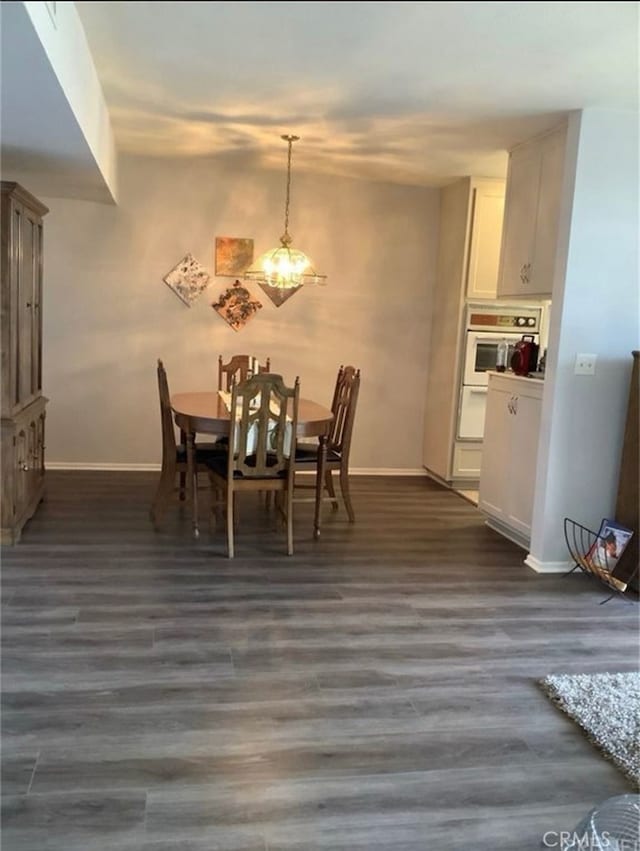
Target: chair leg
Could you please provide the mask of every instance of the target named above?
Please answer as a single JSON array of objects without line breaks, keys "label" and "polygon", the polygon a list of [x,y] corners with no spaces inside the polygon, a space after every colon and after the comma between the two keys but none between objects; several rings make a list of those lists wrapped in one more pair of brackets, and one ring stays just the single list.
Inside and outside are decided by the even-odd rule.
[{"label": "chair leg", "polygon": [[329,495],[332,500],[332,506],[335,511],[339,507],[335,492],[332,475],[332,470],[325,470],[325,487]]},{"label": "chair leg", "polygon": [[287,532],[287,555],[292,556],[293,554],[293,488],[288,488],[286,494],[286,510]]},{"label": "chair leg", "polygon": [[235,493],[232,491],[227,491],[226,508],[227,506],[227,538],[228,558],[234,558],[234,501]]},{"label": "chair leg", "polygon": [[284,526],[286,522],[286,502],[283,498],[283,491],[274,491],[274,506],[276,514],[281,526]]},{"label": "chair leg", "polygon": [[349,520],[351,523],[355,522],[355,516],[351,500],[349,488],[349,477],[347,469],[340,469],[340,485]]},{"label": "chair leg", "polygon": [[313,533],[315,540],[320,536],[320,526],[321,506],[324,483],[325,484],[327,435],[321,435],[319,439],[315,488],[314,532]]},{"label": "chair leg", "polygon": [[150,516],[155,528],[159,527],[172,496],[174,487],[176,470],[174,466],[167,466],[162,469],[155,496],[150,511]]},{"label": "chair leg", "polygon": [[[179,501],[185,501],[186,497],[186,472],[181,472],[179,476]],[[182,430],[180,430],[180,441],[182,445],[186,445],[186,433]]]},{"label": "chair leg", "polygon": [[218,483],[210,472],[209,477],[211,496],[211,514],[215,519],[215,524],[216,530],[221,526],[222,520],[222,505],[224,501],[224,491],[219,487]]}]

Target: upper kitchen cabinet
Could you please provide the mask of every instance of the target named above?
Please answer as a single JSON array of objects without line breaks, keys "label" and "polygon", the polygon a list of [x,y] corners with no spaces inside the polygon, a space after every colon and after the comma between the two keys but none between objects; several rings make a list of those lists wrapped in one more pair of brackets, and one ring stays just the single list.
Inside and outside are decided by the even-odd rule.
[{"label": "upper kitchen cabinet", "polygon": [[562,126],[550,133],[522,145],[512,151],[509,160],[497,298],[551,298],[558,233],[560,206],[565,154],[566,128]]},{"label": "upper kitchen cabinet", "polygon": [[469,233],[470,238],[466,293],[468,300],[496,298],[505,197],[504,181],[474,180],[471,186],[471,219]]}]

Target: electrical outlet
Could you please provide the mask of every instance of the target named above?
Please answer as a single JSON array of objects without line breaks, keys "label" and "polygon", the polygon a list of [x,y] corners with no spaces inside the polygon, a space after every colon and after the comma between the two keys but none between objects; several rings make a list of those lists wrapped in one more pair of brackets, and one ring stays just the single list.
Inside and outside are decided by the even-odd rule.
[{"label": "electrical outlet", "polygon": [[579,375],[594,375],[595,373],[597,356],[596,354],[580,353],[576,355],[574,374]]}]

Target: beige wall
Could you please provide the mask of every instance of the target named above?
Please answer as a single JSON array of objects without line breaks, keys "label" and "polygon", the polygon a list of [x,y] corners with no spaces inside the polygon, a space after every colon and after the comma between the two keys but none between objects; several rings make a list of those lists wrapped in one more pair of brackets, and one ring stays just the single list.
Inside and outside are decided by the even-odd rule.
[{"label": "beige wall", "polygon": [[[308,175],[294,168],[290,229],[295,243],[308,252],[331,283],[325,288],[305,288],[279,309],[264,297],[263,308],[244,330],[235,333],[210,307],[229,280],[213,276],[215,235],[254,237],[257,254],[274,244],[283,230],[284,170],[255,170],[248,161],[175,160],[123,157],[120,164],[120,205],[44,198],[51,211],[45,222],[44,387],[49,398],[47,460],[77,464],[152,464],[160,461],[160,435],[155,367],[157,356],[166,361],[171,391],[215,389],[218,356],[243,352],[272,358],[272,368],[290,381],[299,373],[303,396],[329,404],[338,365],[351,362],[361,368],[363,377],[351,465],[362,468],[420,468],[431,288],[435,271],[439,194],[437,190]],[[162,277],[189,251],[212,272],[211,285],[190,309],[162,282]]]}]

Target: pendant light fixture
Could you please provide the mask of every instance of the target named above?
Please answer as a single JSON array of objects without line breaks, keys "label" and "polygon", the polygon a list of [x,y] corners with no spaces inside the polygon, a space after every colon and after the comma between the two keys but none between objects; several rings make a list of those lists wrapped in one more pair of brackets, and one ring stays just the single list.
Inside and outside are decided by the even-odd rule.
[{"label": "pendant light fixture", "polygon": [[280,245],[262,254],[244,276],[246,280],[253,281],[265,286],[283,289],[294,289],[306,284],[326,284],[326,275],[317,274],[310,258],[300,250],[292,247],[292,238],[288,231],[290,199],[292,148],[293,143],[300,139],[296,135],[284,135],[280,137],[288,143],[288,156],[284,232],[280,239]]}]

